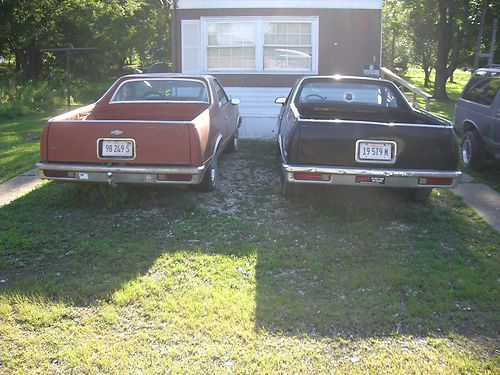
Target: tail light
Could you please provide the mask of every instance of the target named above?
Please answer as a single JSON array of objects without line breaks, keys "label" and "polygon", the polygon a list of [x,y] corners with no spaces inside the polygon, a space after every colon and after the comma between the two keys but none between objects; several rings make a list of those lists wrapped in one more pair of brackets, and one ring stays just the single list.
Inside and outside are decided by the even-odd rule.
[{"label": "tail light", "polygon": [[430,185],[447,186],[452,185],[454,179],[450,178],[432,177],[420,177],[418,180],[418,184],[421,185]]},{"label": "tail light", "polygon": [[43,172],[46,177],[61,178],[75,178],[75,172],[71,172],[58,170],[44,170],[44,172]]},{"label": "tail light", "polygon": [[294,176],[293,174],[295,180],[308,181],[329,181],[330,179],[330,175],[328,174],[319,173],[315,172],[294,172]]},{"label": "tail light", "polygon": [[157,178],[159,181],[190,181],[192,180],[192,176],[189,174],[159,174],[158,173]]}]

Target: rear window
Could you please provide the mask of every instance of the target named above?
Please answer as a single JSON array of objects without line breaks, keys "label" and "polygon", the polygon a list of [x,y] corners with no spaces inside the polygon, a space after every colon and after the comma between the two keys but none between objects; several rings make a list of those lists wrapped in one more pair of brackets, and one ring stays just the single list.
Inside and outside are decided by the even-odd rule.
[{"label": "rear window", "polygon": [[388,87],[381,85],[369,83],[352,83],[333,80],[310,80],[304,82],[302,87],[298,93],[296,101],[299,104],[315,103],[340,104],[369,105],[367,106],[397,108],[398,106],[397,97],[393,90]]},{"label": "rear window", "polygon": [[500,88],[500,73],[484,72],[478,72],[474,77],[470,79],[463,92],[462,97],[463,99],[478,103],[483,105],[490,106],[493,102]]},{"label": "rear window", "polygon": [[200,102],[209,103],[207,86],[203,82],[195,80],[171,79],[148,79],[147,78],[130,80],[126,81],[120,85],[110,102],[114,103],[125,102],[163,102],[167,101],[184,102]]}]

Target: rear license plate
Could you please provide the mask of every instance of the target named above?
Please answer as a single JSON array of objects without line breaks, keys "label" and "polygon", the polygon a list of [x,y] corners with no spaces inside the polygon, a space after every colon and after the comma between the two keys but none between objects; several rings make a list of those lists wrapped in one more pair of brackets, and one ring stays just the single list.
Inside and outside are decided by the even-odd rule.
[{"label": "rear license plate", "polygon": [[133,159],[135,155],[135,147],[133,139],[102,139],[99,143],[99,156],[102,158],[120,158]]},{"label": "rear license plate", "polygon": [[392,141],[357,141],[356,146],[356,161],[361,162],[379,162],[394,163],[396,154],[396,143]]}]

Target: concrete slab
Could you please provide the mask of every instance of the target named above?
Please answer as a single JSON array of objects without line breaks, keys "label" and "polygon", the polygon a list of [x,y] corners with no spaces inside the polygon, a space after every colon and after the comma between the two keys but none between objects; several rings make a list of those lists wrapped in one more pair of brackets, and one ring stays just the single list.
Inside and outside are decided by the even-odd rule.
[{"label": "concrete slab", "polygon": [[486,185],[479,183],[475,183],[472,177],[464,173],[461,183],[457,188],[452,190],[457,195],[461,197],[467,205],[474,209],[485,221],[498,231],[500,231],[500,194]]},{"label": "concrete slab", "polygon": [[0,207],[8,204],[18,198],[28,193],[34,189],[43,182],[38,177],[35,169],[24,173],[7,181],[0,185]]}]

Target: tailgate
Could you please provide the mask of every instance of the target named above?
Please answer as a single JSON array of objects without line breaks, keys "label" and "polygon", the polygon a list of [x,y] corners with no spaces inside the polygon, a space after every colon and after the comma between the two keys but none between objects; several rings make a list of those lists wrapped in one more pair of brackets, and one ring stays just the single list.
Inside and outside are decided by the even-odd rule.
[{"label": "tailgate", "polygon": [[[189,132],[190,123],[181,123],[134,121],[127,122],[121,121],[108,121],[104,122],[94,121],[63,121],[59,122],[50,122],[48,126],[47,143],[47,161],[52,162],[99,163],[107,162],[133,164],[148,164],[191,165],[191,152]],[[102,142],[104,140],[131,140],[134,148],[132,157],[107,157],[102,154]]]},{"label": "tailgate", "polygon": [[291,158],[296,157],[296,161],[289,162],[300,164],[353,167],[388,168],[388,163],[366,162],[356,162],[356,142],[361,140],[372,141],[385,141],[394,142],[397,146],[395,163],[389,164],[395,168],[404,169],[423,169],[444,170],[457,169],[458,155],[455,137],[452,127],[423,125],[366,123],[354,122],[317,122],[299,121],[299,130],[296,134],[298,141],[296,145],[296,152],[290,153]]}]

